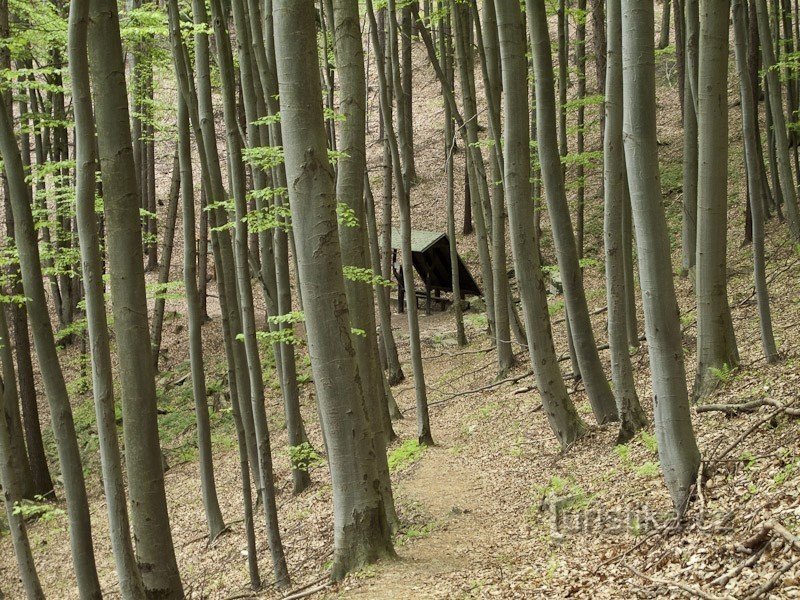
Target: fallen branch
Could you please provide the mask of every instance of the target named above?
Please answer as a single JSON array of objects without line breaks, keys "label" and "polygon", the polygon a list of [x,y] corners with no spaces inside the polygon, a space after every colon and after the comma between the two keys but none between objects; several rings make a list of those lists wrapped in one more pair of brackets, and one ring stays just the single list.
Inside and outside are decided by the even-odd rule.
[{"label": "fallen branch", "polygon": [[781,406],[781,407],[755,422],[755,423],[734,440],[734,442],[727,447],[718,457],[711,458],[706,462],[711,462],[724,458],[740,444],[745,439],[759,427],[765,423],[770,421],[785,411],[786,407]]},{"label": "fallen branch", "polygon": [[746,597],[746,600],[756,600],[764,597],[779,584],[783,575],[800,562],[800,558],[798,558],[787,562],[766,582],[760,586],[753,592]]},{"label": "fallen branch", "polygon": [[751,568],[762,556],[766,549],[766,544],[763,544],[760,549],[745,560],[741,562],[734,568],[720,576],[712,580],[711,584],[717,586],[723,587],[742,572],[745,568]]},{"label": "fallen branch", "polygon": [[693,597],[698,597],[707,600],[721,600],[731,598],[730,596],[718,596],[710,594],[695,586],[680,582],[652,576],[646,574],[641,572],[629,565],[625,565],[628,569],[636,575],[655,584],[677,588],[688,593]]},{"label": "fallen branch", "polygon": [[322,591],[332,585],[328,582],[322,584],[285,596],[284,596],[282,600],[298,600],[312,595]]},{"label": "fallen branch", "polygon": [[[697,413],[715,412],[723,412],[729,415],[733,415],[745,412],[752,412],[761,407],[766,406],[771,406],[777,408],[782,407],[777,401],[768,399],[758,399],[752,401],[739,404],[709,404],[698,406],[696,409]],[[800,409],[787,407],[783,407],[784,412],[790,416],[800,416]]]}]

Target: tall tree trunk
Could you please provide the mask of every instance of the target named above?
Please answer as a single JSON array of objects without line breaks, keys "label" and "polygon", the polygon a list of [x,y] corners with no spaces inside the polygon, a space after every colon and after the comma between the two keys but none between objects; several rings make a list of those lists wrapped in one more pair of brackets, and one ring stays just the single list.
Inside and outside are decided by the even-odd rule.
[{"label": "tall tree trunk", "polygon": [[97,129],[104,134],[98,137],[99,158],[103,189],[112,303],[119,360],[127,472],[137,559],[147,593],[167,597],[181,597],[183,592],[174,551],[167,507],[157,423],[155,382],[153,373],[143,266],[142,233],[139,224],[140,197],[135,175],[117,5],[111,0],[90,0],[89,55],[95,103]]},{"label": "tall tree trunk", "polygon": [[786,208],[790,232],[795,239],[800,239],[800,213],[798,207],[797,195],[789,160],[789,145],[779,77],[775,69],[776,59],[772,44],[766,0],[756,0],[757,16],[762,53],[763,69],[766,73],[766,86],[768,94],[773,126],[772,130],[774,135],[777,167],[781,191]]},{"label": "tall tree trunk", "polygon": [[671,0],[663,0],[661,19],[661,26],[659,36],[658,49],[664,49],[669,45],[670,31]]},{"label": "tall tree trunk", "polygon": [[25,444],[24,434],[19,406],[19,398],[9,332],[4,307],[0,307],[0,360],[2,368],[3,395],[5,399],[4,410],[0,412],[0,416],[7,422],[9,442],[8,458],[16,467],[14,494],[19,494],[21,498],[33,500],[36,494],[33,477]]},{"label": "tall tree trunk", "polygon": [[694,392],[695,399],[708,395],[720,381],[714,373],[719,369],[738,366],[739,361],[727,293],[727,262],[728,118],[728,71],[729,3],[725,0],[724,10],[720,10],[720,3],[703,2],[700,11],[700,61],[698,75],[698,148],[700,171],[698,186],[698,224],[696,293],[698,309],[697,368]]},{"label": "tall tree trunk", "polygon": [[95,131],[88,57],[88,25],[90,0],[76,0],[70,3],[69,30],[69,70],[72,81],[76,169],[75,173],[76,217],[79,237],[88,329],[90,341],[92,368],[92,384],[100,449],[103,482],[107,505],[112,546],[121,595],[125,600],[136,600],[145,596],[144,584],[137,564],[131,537],[116,420],[112,363],[104,294],[105,290],[103,262],[100,246],[95,205],[96,177],[97,172]]},{"label": "tall tree trunk", "polygon": [[[334,501],[334,552],[331,578],[338,580],[351,570],[394,554],[373,455],[374,450],[359,384],[359,374],[352,340],[337,229],[336,200],[333,172],[328,160],[321,103],[307,101],[321,96],[317,72],[318,64],[313,2],[309,0],[274,0],[275,38],[287,177],[297,250],[300,281],[303,291],[308,343],[322,423],[326,438]],[[375,26],[374,13],[370,25]]]},{"label": "tall tree trunk", "polygon": [[574,235],[568,208],[555,130],[555,101],[553,89],[553,72],[544,0],[533,0],[528,15],[528,23],[532,30],[534,66],[536,83],[538,149],[559,268],[564,286],[567,313],[580,371],[597,421],[601,424],[617,420],[615,401],[598,355],[582,281]]},{"label": "tall tree trunk", "polygon": [[[456,339],[459,346],[466,346],[467,340],[464,326],[462,305],[463,297],[460,284],[459,261],[457,247],[455,217],[455,208],[454,155],[456,141],[453,116],[449,104],[445,102],[444,115],[444,150],[446,155],[447,199],[446,203],[447,217],[447,228],[449,245],[454,312],[456,327]],[[448,12],[443,18],[440,40],[440,54],[446,78],[446,88],[454,94],[454,75],[451,24],[452,15]],[[487,2],[485,6],[493,5],[493,2]]]},{"label": "tall tree trunk", "polygon": [[[24,517],[16,511],[17,503],[22,500],[23,496],[20,492],[20,476],[19,465],[14,458],[14,451],[11,444],[9,424],[6,418],[0,418],[0,494],[3,498],[13,547],[21,580],[28,600],[44,600],[45,596],[42,590],[31,549]],[[17,400],[8,394],[7,381],[0,381],[0,414],[4,417],[8,412],[7,402]],[[0,309],[0,319],[5,327],[5,316]],[[7,337],[1,341],[7,344]]]},{"label": "tall tree trunk", "polygon": [[[266,415],[263,376],[257,338],[248,253],[247,208],[245,175],[242,160],[242,143],[236,118],[235,77],[232,52],[223,7],[217,0],[212,0],[211,5],[218,63],[222,85],[223,110],[227,133],[227,143],[231,183],[236,215],[234,234],[234,260],[244,343],[250,386],[250,394],[257,444],[260,475],[260,488],[275,579],[279,589],[290,585],[290,580],[279,529],[268,424]],[[250,65],[241,65],[245,73],[250,69]],[[246,31],[240,22],[240,35]]]},{"label": "tall tree trunk", "polygon": [[[432,445],[433,441],[428,410],[427,391],[422,360],[418,313],[416,302],[414,282],[414,268],[412,260],[411,238],[410,191],[405,185],[409,179],[408,170],[410,166],[405,156],[401,162],[399,146],[391,123],[385,123],[392,146],[392,155],[395,172],[396,185],[398,192],[398,204],[400,215],[400,223],[403,284],[408,298],[407,307],[410,352],[414,378],[418,429],[417,433],[418,441],[422,444]],[[388,7],[390,34],[390,47],[396,32],[396,21],[392,16],[395,11],[395,0],[389,0]],[[381,102],[384,107],[384,114],[389,114],[386,108],[388,97],[385,80],[379,71],[379,78]],[[398,70],[394,68],[393,73],[395,90],[402,88]],[[375,29],[375,21],[371,16],[371,28]],[[399,124],[398,129],[402,137],[403,126]],[[373,44],[378,52],[377,44]]]},{"label": "tall tree trunk", "polygon": [[[355,227],[342,222],[339,228],[343,266],[369,269],[364,203],[364,174],[366,170],[366,101],[367,93],[362,42],[357,0],[334,0],[335,30],[334,43],[340,86],[339,93],[340,111],[345,117],[339,128],[339,146],[346,156],[338,160],[338,175],[336,181],[336,198],[351,210],[357,222]],[[391,426],[388,404],[385,397],[381,365],[379,361],[372,286],[367,282],[345,277],[345,287],[351,326],[364,332],[353,339],[367,422],[372,431],[372,440],[383,502],[389,527],[393,530],[399,529],[399,520],[395,510],[386,452],[386,444]]]},{"label": "tall tree trunk", "polygon": [[101,592],[96,572],[89,511],[84,477],[67,389],[57,354],[44,288],[40,257],[25,175],[10,116],[3,105],[0,109],[0,150],[7,176],[15,226],[15,240],[19,256],[24,293],[46,395],[48,399],[66,497],[72,555],[79,591],[83,598],[100,598]]},{"label": "tall tree trunk", "polygon": [[[475,27],[477,45],[480,55],[489,115],[489,126],[492,144],[490,152],[492,169],[493,191],[491,198],[492,244],[495,329],[494,333],[498,362],[498,378],[503,378],[513,366],[514,360],[511,344],[510,313],[510,292],[507,266],[505,225],[506,215],[504,203],[502,145],[500,134],[500,102],[501,90],[497,25],[492,2],[485,2],[483,8],[485,29],[481,27],[480,18],[476,4],[471,4]],[[484,43],[483,34],[485,30],[487,43]]]},{"label": "tall tree trunk", "polygon": [[[168,203],[167,216],[164,228],[163,248],[161,253],[162,259],[159,267],[158,280],[159,286],[155,301],[152,323],[152,344],[153,368],[157,373],[162,337],[165,312],[167,288],[170,272],[177,215],[177,211],[180,188],[180,176],[178,154],[176,150],[173,161],[173,168]],[[151,255],[155,257],[155,250]]]},{"label": "tall tree trunk", "polygon": [[739,76],[740,96],[742,112],[743,134],[745,145],[745,159],[748,176],[749,199],[752,216],[751,222],[752,232],[754,271],[754,279],[759,315],[762,347],[767,363],[775,363],[779,358],[773,334],[768,289],[765,273],[765,252],[764,248],[765,238],[764,226],[765,220],[758,152],[757,147],[758,143],[753,115],[757,108],[748,71],[746,27],[745,22],[745,8],[742,0],[733,0],[732,8],[735,39],[735,47],[736,63]]},{"label": "tall tree trunk", "polygon": [[[470,188],[471,215],[475,226],[483,287],[490,333],[496,336],[495,317],[495,295],[493,278],[492,262],[489,250],[490,239],[486,216],[488,211],[483,210],[488,201],[483,199],[484,189],[488,200],[488,187],[486,183],[482,155],[477,147],[478,135],[477,112],[470,55],[471,49],[467,42],[468,35],[465,23],[468,10],[457,2],[453,10],[452,19],[456,52],[460,75],[460,83],[464,116],[458,126],[464,125],[466,135],[465,152],[469,155],[467,161],[467,170]],[[429,58],[432,51],[429,47]],[[483,180],[479,181],[482,174]]]},{"label": "tall tree trunk", "polygon": [[682,275],[687,276],[693,271],[697,258],[698,146],[697,99],[695,94],[697,90],[699,23],[698,0],[684,0],[685,18],[685,69],[683,126],[684,130],[683,146],[684,160],[682,195],[683,214],[682,219]]},{"label": "tall tree trunk", "polygon": [[200,313],[196,269],[194,198],[190,146],[188,109],[182,97],[178,100],[178,120],[179,144],[178,153],[180,174],[178,179],[181,183],[183,200],[184,260],[184,285],[186,294],[190,360],[197,427],[197,442],[199,457],[201,490],[210,540],[214,540],[226,529],[219,505],[215,483],[211,436],[211,427],[208,413],[207,396],[201,333],[202,318]]},{"label": "tall tree trunk", "polygon": [[622,56],[623,78],[623,137],[636,234],[641,289],[644,302],[645,322],[650,358],[656,432],[660,463],[675,511],[679,514],[685,513],[700,462],[700,455],[693,432],[681,341],[679,314],[672,274],[669,239],[664,211],[661,202],[655,111],[655,62],[652,0],[622,0]]},{"label": "tall tree trunk", "polygon": [[626,189],[628,184],[625,167],[622,130],[623,113],[622,60],[621,53],[622,29],[620,0],[607,0],[607,92],[605,100],[604,171],[605,204],[604,209],[604,238],[608,311],[608,336],[611,355],[611,369],[620,427],[617,443],[624,444],[648,423],[638,399],[629,352],[625,305],[625,268],[623,252],[623,206],[627,201]]},{"label": "tall tree trunk", "polygon": [[[379,340],[386,348],[386,354],[390,375],[392,371],[392,362],[397,360],[397,368],[400,368],[399,361],[393,335],[391,331],[391,315],[389,299],[384,293],[383,288],[390,286],[377,283],[375,287],[381,332],[381,337],[385,341]],[[380,273],[380,254],[375,213],[375,202],[368,175],[365,175],[365,200],[366,218],[370,250],[370,256],[373,273]],[[391,419],[395,420],[404,418],[394,398],[391,388],[391,380],[383,373],[384,391]],[[387,435],[390,441],[397,436],[391,426]],[[394,359],[390,349],[394,349]]]},{"label": "tall tree trunk", "polygon": [[[281,388],[283,393],[288,435],[290,444],[299,445],[307,440],[300,409],[294,346],[287,343],[281,345]],[[273,246],[278,294],[278,312],[282,315],[292,312],[289,247],[290,243],[289,223],[287,218],[283,226],[273,232]],[[273,116],[279,113],[275,50],[272,22],[272,1],[267,0],[264,6],[264,62],[261,83],[265,86],[267,110]],[[311,485],[311,481],[307,470],[295,468],[293,472],[294,492],[299,493]],[[273,146],[282,146],[280,123],[274,122],[269,126],[270,142]],[[285,166],[280,164],[273,171],[273,178],[281,188],[287,189]],[[285,194],[277,194],[274,199],[276,208],[280,212],[288,208]],[[281,330],[291,327],[289,323],[282,323],[278,326]],[[255,14],[254,0],[249,0]],[[256,57],[260,56],[257,49]]]},{"label": "tall tree trunk", "polygon": [[[504,107],[506,129],[504,133],[504,168],[505,198],[509,215],[509,227],[520,294],[529,341],[530,357],[542,403],[550,425],[564,450],[584,434],[585,427],[569,397],[561,374],[553,343],[546,297],[534,235],[533,206],[531,202],[528,86],[525,33],[519,3],[515,0],[494,0],[497,11],[503,82],[505,92]],[[532,3],[528,3],[529,19],[534,9]]]}]

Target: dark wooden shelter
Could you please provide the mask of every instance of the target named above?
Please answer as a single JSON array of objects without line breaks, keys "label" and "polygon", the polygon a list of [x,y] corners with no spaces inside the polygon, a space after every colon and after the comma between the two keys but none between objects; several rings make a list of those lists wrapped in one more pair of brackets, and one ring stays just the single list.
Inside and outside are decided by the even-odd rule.
[{"label": "dark wooden shelter", "polygon": [[[443,311],[448,301],[441,296],[442,292],[453,294],[449,239],[445,233],[420,230],[411,230],[412,262],[424,285],[424,291],[414,291],[414,301],[424,297],[426,304],[426,312],[430,315],[432,303],[437,303]],[[393,272],[398,284],[398,311],[404,312],[406,291],[404,285],[402,266],[396,258],[401,246],[400,229],[392,228],[391,235]],[[459,256],[458,259],[459,279],[462,297],[470,295],[480,297],[481,291],[469,270]]]}]

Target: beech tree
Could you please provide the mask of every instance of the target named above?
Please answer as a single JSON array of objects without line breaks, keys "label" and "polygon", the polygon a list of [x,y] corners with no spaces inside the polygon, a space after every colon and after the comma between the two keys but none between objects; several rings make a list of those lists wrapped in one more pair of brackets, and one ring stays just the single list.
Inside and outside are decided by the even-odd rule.
[{"label": "beech tree", "polygon": [[[545,291],[533,232],[534,224],[530,190],[530,143],[528,122],[527,63],[524,57],[525,36],[519,4],[514,0],[496,0],[505,97],[504,106],[506,128],[504,134],[504,177],[505,195],[509,216],[509,227],[523,310],[529,343],[530,357],[538,387],[549,423],[562,447],[566,448],[583,435],[585,428],[567,393],[555,353]],[[528,3],[529,21],[532,16],[532,3]]]},{"label": "beech tree", "polygon": [[99,162],[103,188],[104,216],[112,302],[120,370],[125,454],[136,556],[147,594],[180,597],[183,591],[174,551],[167,507],[157,421],[156,394],[148,323],[141,230],[139,223],[140,198],[135,174],[117,4],[108,0],[91,0],[89,27],[89,70],[93,86],[96,128],[104,134],[97,137]]},{"label": "beech tree", "polygon": [[646,425],[647,421],[638,399],[629,352],[624,294],[626,287],[623,248],[623,207],[626,202],[628,182],[626,172],[623,143],[623,86],[621,46],[622,40],[621,5],[619,0],[608,0],[606,4],[607,28],[607,55],[604,148],[604,232],[608,310],[608,330],[611,361],[612,378],[620,424],[619,443],[625,443]]},{"label": "beech tree", "polygon": [[719,383],[714,370],[736,367],[739,360],[727,296],[727,245],[728,117],[727,76],[728,70],[729,2],[711,4],[703,1],[700,8],[700,28],[698,89],[698,162],[699,166],[696,292],[698,305],[697,372],[694,393],[695,399],[707,394]]},{"label": "beech tree", "polygon": [[552,61],[544,0],[532,0],[528,13],[528,25],[531,29],[533,59],[536,88],[537,143],[549,215],[551,220],[559,269],[564,288],[567,317],[581,376],[585,384],[595,417],[600,424],[618,420],[613,396],[597,352],[581,276],[575,239],[568,209],[556,135],[555,104]]},{"label": "beech tree", "polygon": [[96,220],[95,197],[97,168],[94,117],[93,113],[87,43],[88,39],[89,0],[78,0],[70,4],[69,68],[73,84],[73,107],[75,118],[76,164],[76,215],[82,259],[86,308],[92,363],[92,389],[94,397],[104,484],[108,511],[112,545],[122,598],[134,600],[143,597],[145,593],[130,534],[130,527],[117,431],[112,364],[104,293],[103,268]]},{"label": "beech tree", "polygon": [[692,486],[697,478],[700,455],[693,432],[681,341],[679,314],[672,274],[669,239],[661,197],[655,117],[654,13],[652,0],[644,2],[622,0],[623,139],[637,243],[639,278],[643,299],[653,393],[656,434],[660,464],[676,512],[681,515],[686,511]]},{"label": "beech tree", "polygon": [[351,327],[344,285],[336,215],[336,200],[333,172],[328,160],[326,137],[321,104],[306,100],[321,97],[313,5],[312,0],[275,0],[273,6],[277,63],[287,176],[308,335],[308,343],[331,474],[334,502],[334,553],[331,577],[338,580],[348,572],[380,558],[394,556],[385,509],[379,489],[370,424],[364,410],[362,388],[351,335]]}]

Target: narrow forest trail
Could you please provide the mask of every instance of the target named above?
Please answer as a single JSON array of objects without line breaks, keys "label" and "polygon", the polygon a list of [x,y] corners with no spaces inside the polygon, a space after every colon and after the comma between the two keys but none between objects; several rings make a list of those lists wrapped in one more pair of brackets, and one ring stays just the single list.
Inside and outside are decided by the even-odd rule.
[{"label": "narrow forest trail", "polygon": [[396,493],[401,503],[415,506],[430,523],[430,532],[424,538],[412,539],[396,548],[400,560],[395,563],[385,563],[363,573],[362,584],[356,589],[342,593],[339,597],[385,599],[412,597],[418,598],[441,597],[443,590],[438,587],[442,582],[468,573],[473,563],[470,550],[492,535],[492,528],[498,524],[491,519],[492,506],[490,490],[486,489],[475,474],[458,465],[451,451],[454,446],[453,439],[441,438],[437,446],[427,450],[421,460],[414,467],[413,477],[407,479],[398,486]]}]

